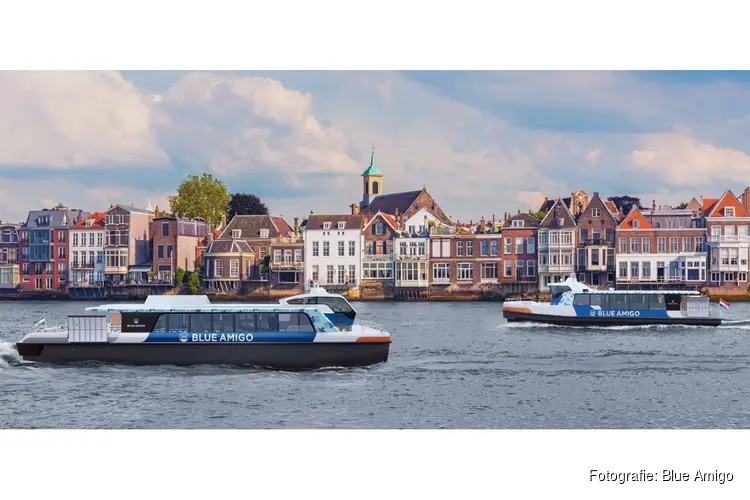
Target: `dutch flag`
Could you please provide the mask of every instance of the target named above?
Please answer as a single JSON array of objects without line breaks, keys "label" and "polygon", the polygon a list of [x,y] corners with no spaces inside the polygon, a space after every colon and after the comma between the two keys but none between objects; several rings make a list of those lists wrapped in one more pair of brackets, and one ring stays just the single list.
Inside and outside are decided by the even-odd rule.
[{"label": "dutch flag", "polygon": [[720,302],[720,306],[726,308],[724,309],[728,309],[730,308],[730,304],[726,301],[724,299],[720,299],[719,304]]}]

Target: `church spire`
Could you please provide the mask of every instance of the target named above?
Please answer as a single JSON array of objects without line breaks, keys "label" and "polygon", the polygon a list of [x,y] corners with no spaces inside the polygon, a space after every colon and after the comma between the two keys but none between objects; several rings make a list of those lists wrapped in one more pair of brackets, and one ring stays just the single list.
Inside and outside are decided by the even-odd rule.
[{"label": "church spire", "polygon": [[362,176],[382,176],[383,172],[379,170],[376,166],[375,159],[375,148],[373,144],[372,148],[370,166],[363,172]]}]

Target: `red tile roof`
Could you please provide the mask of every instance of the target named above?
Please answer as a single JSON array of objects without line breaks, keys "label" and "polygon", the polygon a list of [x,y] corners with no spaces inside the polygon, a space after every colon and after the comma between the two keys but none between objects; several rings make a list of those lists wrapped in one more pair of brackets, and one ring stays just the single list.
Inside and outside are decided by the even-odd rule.
[{"label": "red tile roof", "polygon": [[703,209],[705,214],[708,214],[713,207],[719,199],[705,198],[701,201],[703,201]]},{"label": "red tile roof", "polygon": [[[94,212],[87,217],[82,219],[72,226],[74,228],[84,228],[94,226],[105,227],[105,213],[101,212]],[[86,226],[86,220],[92,220],[91,226]]]}]

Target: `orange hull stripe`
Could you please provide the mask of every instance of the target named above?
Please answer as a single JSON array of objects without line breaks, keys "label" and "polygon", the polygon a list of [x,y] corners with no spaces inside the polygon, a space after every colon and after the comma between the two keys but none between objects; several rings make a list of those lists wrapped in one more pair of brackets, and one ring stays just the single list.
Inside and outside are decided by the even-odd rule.
[{"label": "orange hull stripe", "polygon": [[376,336],[374,337],[361,337],[357,338],[356,342],[361,343],[359,342],[378,343],[386,343],[391,341],[391,340],[390,336]]},{"label": "orange hull stripe", "polygon": [[527,313],[531,314],[532,312],[529,308],[523,307],[505,307],[504,310],[506,311],[520,313]]}]

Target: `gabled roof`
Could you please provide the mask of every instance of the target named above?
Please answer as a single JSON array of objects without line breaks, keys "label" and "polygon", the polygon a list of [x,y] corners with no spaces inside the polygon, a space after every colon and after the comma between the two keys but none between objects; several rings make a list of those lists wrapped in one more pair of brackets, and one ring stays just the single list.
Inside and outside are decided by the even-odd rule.
[{"label": "gabled roof", "polygon": [[260,233],[263,228],[269,230],[269,238],[284,237],[290,237],[292,230],[288,223],[282,218],[268,215],[235,215],[227,225],[221,231],[219,238],[229,238],[234,230],[239,229],[241,232],[240,239],[260,239]]},{"label": "gabled roof", "polygon": [[[104,227],[106,218],[105,217],[105,213],[101,212],[94,212],[88,216],[79,220],[73,227],[77,229],[79,228],[96,227]],[[90,226],[85,225],[87,220],[91,220],[92,221]]]},{"label": "gabled roof", "polygon": [[[87,217],[90,213],[77,210],[60,210],[54,209],[50,210],[46,210],[30,211],[26,222],[23,226],[30,228],[61,228],[70,227],[77,223],[79,219]],[[38,222],[41,217],[49,217],[49,224],[39,225]]]},{"label": "gabled roof", "polygon": [[378,169],[375,164],[374,151],[374,147],[371,156],[371,161],[369,167],[363,172],[362,176],[380,176],[384,175],[383,172]]},{"label": "gabled roof", "polygon": [[372,217],[367,221],[362,229],[364,230],[372,224],[379,218],[391,227],[394,231],[398,231],[398,223],[394,217],[388,214],[379,211]]},{"label": "gabled roof", "polygon": [[323,230],[323,224],[326,222],[332,222],[332,227],[330,228],[335,230],[339,222],[345,222],[345,229],[359,229],[361,230],[364,224],[364,217],[360,215],[333,214],[331,215],[312,215],[308,218],[305,231],[308,232],[312,230]]},{"label": "gabled roof", "polygon": [[618,222],[617,216],[615,215],[618,211],[615,206],[614,203],[608,200],[606,201],[601,198],[596,191],[590,198],[588,203],[581,212],[578,216],[579,219],[587,212],[589,208],[595,200],[599,200],[599,202],[603,205],[610,216],[614,222]]},{"label": "gabled roof", "polygon": [[[648,221],[637,207],[633,205],[629,213],[618,226],[618,229],[651,229],[653,228],[652,224]],[[634,220],[638,220],[638,227],[634,228],[632,224]]]},{"label": "gabled roof", "polygon": [[701,208],[701,204],[697,201],[695,197],[693,197],[687,204],[687,208],[691,210],[697,210]]},{"label": "gabled roof", "polygon": [[609,211],[615,220],[617,220],[620,212],[618,208],[615,204],[615,203],[610,200],[608,200],[604,202],[604,203],[606,207]]},{"label": "gabled roof", "polygon": [[[574,227],[577,225],[574,217],[562,198],[557,198],[539,225],[542,227],[549,228],[557,228]],[[561,226],[559,220],[561,218],[564,220]]]},{"label": "gabled roof", "polygon": [[[545,198],[545,200],[539,210],[539,212],[547,213],[554,205],[557,199],[549,199]],[[572,201],[571,197],[562,198],[562,201],[569,210],[571,202]]]},{"label": "gabled roof", "polygon": [[[735,217],[750,217],[747,211],[731,191],[732,190],[727,190],[718,200],[709,207],[709,210],[704,209],[705,217],[724,217],[724,209],[727,207],[735,207]],[[706,200],[704,198],[704,207]]]},{"label": "gabled roof", "polygon": [[712,209],[719,199],[707,198],[705,198],[701,201],[703,201],[703,208],[704,214],[708,214]]},{"label": "gabled roof", "polygon": [[107,211],[107,212],[117,207],[122,209],[128,212],[133,213],[153,214],[155,213],[151,210],[140,208],[131,205],[113,204]]},{"label": "gabled roof", "polygon": [[[528,228],[530,227],[535,228],[539,227],[541,221],[527,213],[519,213],[510,217],[503,223],[502,230],[513,229],[512,225],[512,221],[517,220],[524,220],[524,228]],[[520,229],[519,227],[514,229]]]},{"label": "gabled roof", "polygon": [[416,200],[423,190],[413,191],[380,195],[376,196],[365,209],[372,213],[382,212],[395,215],[396,211],[401,214],[406,212]]},{"label": "gabled roof", "polygon": [[217,253],[245,253],[254,254],[254,253],[250,245],[244,240],[232,239],[218,239],[211,242],[211,243],[206,250],[206,254]]}]

